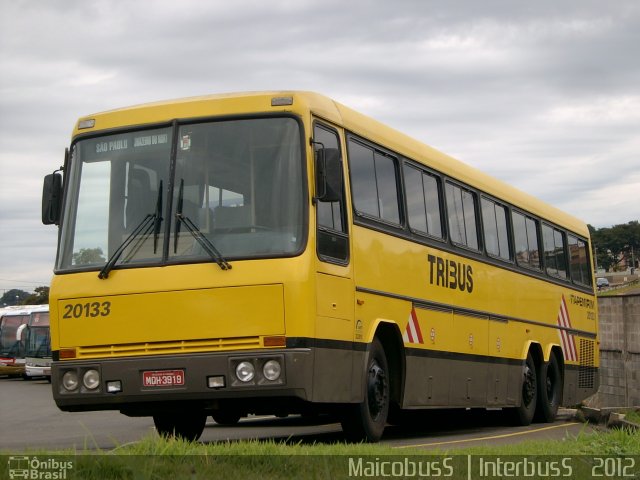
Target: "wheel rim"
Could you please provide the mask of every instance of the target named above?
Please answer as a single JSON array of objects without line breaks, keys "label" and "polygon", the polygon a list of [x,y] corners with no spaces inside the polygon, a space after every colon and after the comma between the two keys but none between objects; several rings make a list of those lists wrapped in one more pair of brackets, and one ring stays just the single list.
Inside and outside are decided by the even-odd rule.
[{"label": "wheel rim", "polygon": [[523,387],[523,402],[526,406],[530,405],[534,398],[536,394],[535,377],[533,370],[527,364],[525,367]]},{"label": "wheel rim", "polygon": [[376,420],[387,404],[387,386],[386,375],[384,371],[377,362],[375,359],[369,370],[368,383],[368,408],[372,419]]}]

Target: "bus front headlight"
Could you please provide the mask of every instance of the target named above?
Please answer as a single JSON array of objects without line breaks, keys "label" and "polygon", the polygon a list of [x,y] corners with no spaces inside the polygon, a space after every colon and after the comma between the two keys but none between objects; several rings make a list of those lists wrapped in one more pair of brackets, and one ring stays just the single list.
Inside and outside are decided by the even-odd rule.
[{"label": "bus front headlight", "polygon": [[73,391],[78,388],[79,382],[78,375],[76,371],[67,371],[62,378],[62,384],[66,391]]},{"label": "bus front headlight", "polygon": [[99,386],[100,382],[100,376],[98,371],[94,369],[90,369],[85,372],[83,376],[83,383],[85,387],[89,390],[94,390]]},{"label": "bus front headlight", "polygon": [[247,361],[243,361],[237,365],[236,370],[236,376],[240,381],[245,383],[249,382],[254,379],[255,373],[255,369],[252,363]]},{"label": "bus front headlight", "polygon": [[274,381],[278,380],[281,374],[281,367],[280,363],[276,360],[269,360],[264,364],[263,369],[263,374],[266,379],[270,381]]}]

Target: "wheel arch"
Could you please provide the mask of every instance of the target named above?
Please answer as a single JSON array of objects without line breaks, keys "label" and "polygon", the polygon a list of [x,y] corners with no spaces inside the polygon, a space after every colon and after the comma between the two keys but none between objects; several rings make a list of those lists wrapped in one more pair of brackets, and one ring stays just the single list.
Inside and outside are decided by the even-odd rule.
[{"label": "wheel arch", "polygon": [[565,360],[562,348],[559,344],[550,344],[546,346],[544,358],[540,359],[539,369],[543,362],[547,363],[551,361],[551,355],[555,356],[559,367],[563,382],[565,378]]},{"label": "wheel arch", "polygon": [[398,325],[394,322],[386,321],[380,321],[375,329],[374,338],[378,338],[382,345],[385,352],[390,373],[389,375],[391,400],[398,405],[402,405],[402,397],[404,390],[406,364],[405,360],[404,345]]},{"label": "wheel arch", "polygon": [[525,360],[527,356],[530,352],[537,368],[544,362],[544,353],[541,345],[534,341],[528,341],[523,351],[523,357]]}]

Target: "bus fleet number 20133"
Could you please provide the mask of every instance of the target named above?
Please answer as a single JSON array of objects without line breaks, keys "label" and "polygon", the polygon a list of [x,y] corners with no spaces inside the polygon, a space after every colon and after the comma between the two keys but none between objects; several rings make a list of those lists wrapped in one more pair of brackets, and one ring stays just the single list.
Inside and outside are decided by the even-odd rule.
[{"label": "bus fleet number 20133", "polygon": [[74,318],[88,318],[105,317],[111,314],[111,302],[107,301],[102,302],[93,302],[70,304],[65,304],[63,308],[64,308],[63,318],[67,319]]}]

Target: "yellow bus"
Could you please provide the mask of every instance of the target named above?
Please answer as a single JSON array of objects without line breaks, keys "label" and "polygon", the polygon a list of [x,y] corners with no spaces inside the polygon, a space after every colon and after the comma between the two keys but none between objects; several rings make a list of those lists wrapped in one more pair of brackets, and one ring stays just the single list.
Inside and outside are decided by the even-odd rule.
[{"label": "yellow bus", "polygon": [[503,408],[519,424],[553,420],[560,405],[576,405],[598,388],[597,314],[588,229],[584,223],[458,161],[319,94],[304,92],[267,92],[207,96],[135,106],[79,118],[62,170],[44,178],[42,222],[59,225],[58,253],[50,292],[53,393],[56,403],[64,411],[117,410],[128,416],[152,416],[159,434],[199,439],[208,417],[229,425],[250,414],[328,413],[339,417],[348,440],[378,441],[388,421],[405,410],[432,408]]}]

